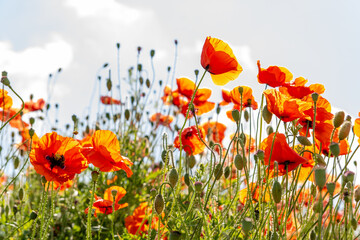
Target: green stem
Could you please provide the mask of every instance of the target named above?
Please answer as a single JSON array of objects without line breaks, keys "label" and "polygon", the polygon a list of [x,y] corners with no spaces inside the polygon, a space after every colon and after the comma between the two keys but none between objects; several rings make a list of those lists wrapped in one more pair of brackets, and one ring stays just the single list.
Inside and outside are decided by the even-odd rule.
[{"label": "green stem", "polygon": [[10,85],[8,86],[13,93],[21,100],[22,104],[22,106],[18,112],[9,119],[0,127],[0,131],[13,119],[19,114],[21,113],[24,108],[25,105],[23,100],[13,89]]}]

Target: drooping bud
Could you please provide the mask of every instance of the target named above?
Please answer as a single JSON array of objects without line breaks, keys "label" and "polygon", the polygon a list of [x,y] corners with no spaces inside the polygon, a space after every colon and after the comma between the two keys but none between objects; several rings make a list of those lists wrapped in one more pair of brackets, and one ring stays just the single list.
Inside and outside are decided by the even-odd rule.
[{"label": "drooping bud", "polygon": [[215,167],[214,172],[214,176],[216,180],[219,180],[221,177],[223,173],[223,171],[222,167],[220,163],[218,163]]},{"label": "drooping bud", "polygon": [[345,114],[344,111],[340,111],[336,113],[333,120],[333,124],[335,128],[336,128],[340,127],[342,123],[343,123],[345,118]]},{"label": "drooping bud", "polygon": [[238,110],[236,109],[235,109],[231,111],[232,115],[232,116],[235,122],[238,122],[240,119],[240,115]]},{"label": "drooping bud", "polygon": [[280,183],[276,180],[275,180],[273,184],[272,191],[272,195],[275,203],[279,203],[281,200],[282,192],[282,188]]},{"label": "drooping bud", "polygon": [[270,123],[272,118],[272,114],[268,109],[267,105],[265,105],[262,111],[262,116],[266,123],[268,124]]},{"label": "drooping bud", "polygon": [[178,182],[178,178],[179,178],[177,170],[174,168],[172,168],[169,173],[168,178],[170,185],[174,188],[177,182]]},{"label": "drooping bud", "polygon": [[154,203],[154,207],[158,215],[159,215],[163,212],[165,205],[163,197],[161,194],[158,194],[155,198]]},{"label": "drooping bud", "polygon": [[163,150],[161,154],[161,158],[164,163],[168,162],[167,161],[167,157],[168,159],[167,155],[167,151],[165,150]]},{"label": "drooping bud", "polygon": [[190,169],[191,169],[195,166],[196,162],[196,160],[194,156],[192,155],[190,155],[187,159],[187,164]]},{"label": "drooping bud", "polygon": [[300,143],[301,144],[305,146],[311,146],[312,144],[309,140],[309,139],[304,136],[297,136],[297,139]]},{"label": "drooping bud", "polygon": [[330,182],[326,183],[327,190],[331,196],[333,196],[335,189],[336,184],[333,182]]},{"label": "drooping bud", "polygon": [[246,236],[247,235],[248,235],[252,228],[253,228],[253,224],[251,219],[247,217],[243,219],[242,222],[242,229]]},{"label": "drooping bud", "polygon": [[47,181],[44,175],[43,177],[42,175],[41,180],[44,185],[45,185]]},{"label": "drooping bud", "polygon": [[347,137],[349,134],[352,126],[351,122],[347,121],[345,121],[342,125],[339,131],[339,140],[343,140],[343,139],[347,138]]},{"label": "drooping bud", "polygon": [[244,166],[244,162],[243,157],[239,154],[238,153],[235,157],[234,162],[235,166],[238,170],[242,170]]},{"label": "drooping bud", "polygon": [[333,143],[330,144],[329,148],[331,152],[335,157],[339,156],[340,152],[340,148],[338,143],[333,142]]},{"label": "drooping bud", "polygon": [[202,189],[203,183],[199,181],[197,181],[194,183],[195,189],[195,191],[199,193],[203,192],[202,191]]},{"label": "drooping bud", "polygon": [[218,104],[216,109],[216,113],[219,114],[220,114],[221,109],[219,104]]},{"label": "drooping bud", "polygon": [[229,178],[231,171],[229,166],[226,166],[224,170],[224,176],[226,179]]},{"label": "drooping bud", "polygon": [[258,150],[255,154],[256,158],[261,161],[263,161],[265,156],[265,152],[262,150]]},{"label": "drooping bud", "polygon": [[316,169],[314,171],[315,179],[315,183],[318,187],[319,189],[323,189],[324,185],[325,187],[326,181],[326,169],[321,167],[316,167]]}]

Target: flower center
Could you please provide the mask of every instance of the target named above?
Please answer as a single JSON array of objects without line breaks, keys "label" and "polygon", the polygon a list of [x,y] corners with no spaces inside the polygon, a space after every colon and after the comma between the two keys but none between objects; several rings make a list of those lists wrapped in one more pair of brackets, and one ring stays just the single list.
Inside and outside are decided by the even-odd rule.
[{"label": "flower center", "polygon": [[51,170],[56,166],[60,167],[62,169],[66,168],[65,167],[64,162],[65,164],[65,160],[64,156],[57,153],[55,155],[53,152],[51,156],[47,155],[45,158],[50,162],[50,166]]}]

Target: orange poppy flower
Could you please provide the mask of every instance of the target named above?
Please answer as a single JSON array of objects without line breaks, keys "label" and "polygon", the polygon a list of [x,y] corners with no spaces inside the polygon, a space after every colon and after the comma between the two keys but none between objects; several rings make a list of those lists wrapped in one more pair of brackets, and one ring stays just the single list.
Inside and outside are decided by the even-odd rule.
[{"label": "orange poppy flower", "polygon": [[267,100],[267,106],[269,111],[274,114],[284,122],[287,122],[292,121],[303,116],[304,109],[305,110],[311,108],[311,104],[307,102],[302,101],[298,99],[292,99],[285,95],[275,89],[268,89],[263,92]]},{"label": "orange poppy flower", "polygon": [[100,171],[105,172],[109,172],[123,170],[127,173],[127,177],[131,177],[132,173],[131,169],[129,168],[133,163],[129,159],[125,157],[120,155],[120,145],[118,140],[115,134],[108,130],[98,130],[90,137],[85,138],[81,143],[83,147],[83,152],[84,156],[88,159],[89,163],[91,163],[96,167],[98,167]]},{"label": "orange poppy flower", "polygon": [[23,109],[24,113],[26,113],[36,111],[43,109],[45,105],[45,100],[41,98],[36,101],[38,102],[35,102],[31,100],[27,102],[25,102],[24,107],[24,111]]},{"label": "orange poppy flower", "polygon": [[[21,114],[19,114],[14,118],[9,122],[9,123],[11,127],[16,128],[20,131],[22,131],[26,129],[29,125],[29,124],[23,121],[22,120]],[[0,117],[1,121],[5,122],[15,115],[20,109],[12,108],[1,111],[0,112]]]},{"label": "orange poppy flower", "polygon": [[[251,196],[253,201],[256,202],[258,202],[259,201],[260,191],[259,185],[256,183],[250,183],[249,188],[249,189],[251,192],[250,196]],[[248,188],[246,188],[239,191],[240,196],[239,199],[242,204],[245,204],[248,197]],[[264,202],[269,202],[270,200],[270,196],[269,189],[267,192],[265,186],[262,186],[262,195],[263,193],[262,200]]]},{"label": "orange poppy flower", "polygon": [[107,105],[119,105],[121,104],[120,100],[115,99],[108,96],[101,96],[100,99],[102,103],[102,104]]},{"label": "orange poppy flower", "polygon": [[[204,151],[205,147],[205,146],[201,140],[200,139],[197,130],[195,126],[190,126],[192,127],[185,128],[181,134],[181,138],[183,149],[188,155],[196,155]],[[179,136],[177,136],[174,141],[174,147],[179,148],[180,148],[180,145]],[[203,140],[205,135],[205,129],[204,131],[203,127],[199,126],[199,127],[200,136]]]},{"label": "orange poppy flower", "polygon": [[274,172],[274,162],[277,161],[279,169],[279,175],[283,175],[286,174],[286,166],[289,172],[295,169],[298,165],[307,163],[309,159],[302,157],[298,154],[290,147],[286,141],[285,135],[281,133],[277,133],[275,139],[271,156],[270,160],[270,155],[273,141],[275,133],[271,133],[266,139],[264,139],[261,145],[262,150],[264,150],[264,165],[270,165],[270,170]]},{"label": "orange poppy flower", "polygon": [[224,85],[231,81],[235,80],[239,75],[242,71],[242,67],[240,65],[237,61],[236,58],[228,44],[219,39],[207,37],[203,46],[201,57],[201,63],[202,67],[208,71],[211,75],[213,82],[217,85]]},{"label": "orange poppy flower", "polygon": [[173,100],[168,98],[172,95],[172,90],[170,86],[165,86],[164,89],[164,96],[162,97],[161,98],[165,104],[166,105],[170,105],[172,101]]},{"label": "orange poppy flower", "polygon": [[225,136],[226,127],[224,124],[217,122],[206,122],[201,125],[203,127],[206,134],[209,138],[209,140],[215,142],[213,143],[218,143],[222,146],[222,142]]},{"label": "orange poppy flower", "polygon": [[110,185],[115,182],[118,178],[118,177],[116,174],[112,179],[108,179],[106,182],[107,185]]},{"label": "orange poppy flower", "polygon": [[[148,232],[149,228],[149,224],[147,220],[144,221],[144,218],[146,218],[151,215],[152,210],[151,207],[149,207],[147,202],[143,202],[134,210],[133,214],[125,218],[125,226],[129,233],[133,235],[137,234],[141,235]],[[157,215],[154,215],[152,219],[151,229],[157,229],[159,219]],[[160,227],[164,227],[162,223],[160,223]],[[162,216],[164,216],[164,213],[162,213]]]},{"label": "orange poppy flower", "polygon": [[[316,145],[319,149],[321,145],[321,150],[324,155],[326,156],[329,154],[330,150],[330,146],[331,142],[330,143],[331,138],[331,134],[334,127],[331,123],[332,128],[331,129],[331,133],[330,133],[329,128],[326,135],[325,134],[321,135],[321,133],[317,132],[318,127],[316,125],[315,131]],[[346,138],[340,141],[339,140],[338,133],[339,135],[339,129],[336,129],[333,136],[332,142],[340,143],[339,144],[340,152],[339,151],[339,156],[348,154],[350,151],[350,147],[348,142]],[[322,136],[325,135],[325,137]],[[320,124],[319,127],[321,126]]]},{"label": "orange poppy flower", "polygon": [[287,84],[284,85],[284,87],[279,87],[279,91],[294,98],[302,99],[303,97],[308,96],[313,93],[315,92],[319,94],[320,94],[324,93],[325,89],[323,85],[321,84],[312,84],[309,86],[304,86],[307,82],[307,80],[302,77],[301,77],[294,79],[294,82]]},{"label": "orange poppy flower", "polygon": [[287,69],[283,67],[273,66],[271,66],[266,69],[261,68],[260,63],[260,61],[257,61],[258,69],[259,70],[258,77],[258,82],[262,84],[266,84],[270,86],[275,88],[276,87],[282,86],[291,81],[293,77],[292,73]]},{"label": "orange poppy flower", "polygon": [[[358,141],[359,145],[360,143],[360,118],[356,118],[358,119],[355,119],[353,130],[355,135],[359,138]],[[360,111],[358,116],[360,117]]]},{"label": "orange poppy flower", "polygon": [[[114,206],[114,211],[116,211],[120,209],[128,206],[128,203],[119,204],[118,202],[125,196],[126,192],[127,191],[123,188],[118,186],[113,186],[105,190],[104,197],[103,199],[95,195],[96,200],[93,204],[92,209],[96,209],[94,215],[96,218],[98,213],[106,214],[107,215],[112,213],[113,211],[113,204]],[[115,190],[116,191],[116,195],[114,198],[111,191]],[[87,214],[89,209],[87,208],[86,207],[85,212]]]},{"label": "orange poppy flower", "polygon": [[5,90],[0,89],[0,108],[4,109],[8,109],[12,107],[13,101],[11,97],[9,96],[7,91]]},{"label": "orange poppy flower", "polygon": [[[57,182],[58,181],[53,181],[53,187],[54,190],[58,190],[58,188],[60,192],[64,191],[64,190],[69,188],[74,184],[73,180],[69,180],[63,183]],[[46,182],[45,187],[46,190],[49,186],[49,190],[51,190],[51,185],[52,183],[50,182]]]},{"label": "orange poppy flower", "polygon": [[242,101],[241,100],[241,95],[239,92],[239,87],[235,87],[230,93],[230,97],[232,102],[236,105],[240,106],[242,102],[242,104],[243,108],[244,111],[246,107],[250,107],[254,110],[258,109],[258,105],[254,98],[254,97],[252,94],[252,89],[249,87],[245,86],[241,86],[243,90],[242,97]]},{"label": "orange poppy flower", "polygon": [[48,133],[41,137],[37,143],[31,151],[29,156],[31,164],[33,165],[36,172],[41,175],[45,176],[47,181],[58,181],[59,183],[63,183],[74,178],[75,174],[78,174],[85,170],[88,166],[87,161],[81,152],[82,148],[78,141],[71,138],[58,135],[55,131],[51,133]]},{"label": "orange poppy flower", "polygon": [[[29,133],[29,129],[27,128],[23,129],[25,130],[20,131],[20,136],[21,134],[22,139],[21,143],[17,144],[17,147],[22,150],[27,151],[31,150],[30,149],[31,138]],[[34,133],[32,140],[33,147],[36,144],[39,139],[36,133]]]},{"label": "orange poppy flower", "polygon": [[218,104],[221,106],[225,106],[229,104],[230,102],[231,104],[231,100],[230,93],[228,90],[222,89],[222,95],[223,101]]},{"label": "orange poppy flower", "polygon": [[159,125],[161,125],[167,127],[171,130],[171,126],[170,125],[173,121],[173,117],[169,115],[163,115],[160,113],[155,113],[150,117],[150,121],[154,123],[155,123],[155,129],[157,129]]},{"label": "orange poppy flower", "polygon": [[[250,153],[254,153],[256,149],[255,144],[255,140],[252,136],[250,140],[250,135],[246,134],[245,135],[245,144],[244,142],[245,152],[246,154],[250,152]],[[234,143],[233,146],[232,152],[234,152],[235,154],[236,148],[235,144]],[[234,134],[231,134],[230,137],[231,141],[234,137]],[[239,151],[242,152],[242,148],[239,144]],[[250,143],[250,147],[249,145]]]}]

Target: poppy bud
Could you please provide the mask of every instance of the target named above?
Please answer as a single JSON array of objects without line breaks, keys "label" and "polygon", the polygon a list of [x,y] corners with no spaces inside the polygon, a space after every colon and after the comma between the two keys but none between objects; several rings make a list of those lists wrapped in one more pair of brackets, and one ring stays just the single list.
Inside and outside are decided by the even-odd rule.
[{"label": "poppy bud", "polygon": [[216,109],[216,113],[219,114],[221,110],[220,105],[218,104]]},{"label": "poppy bud", "polygon": [[234,162],[235,166],[238,170],[242,170],[244,166],[244,161],[243,157],[239,154],[238,153],[235,157]]},{"label": "poppy bud", "polygon": [[147,88],[151,88],[150,87],[151,84],[149,79],[146,79],[146,84]]},{"label": "poppy bud", "polygon": [[116,46],[118,50],[120,47],[120,43],[117,43]]},{"label": "poppy bud", "polygon": [[187,164],[190,169],[191,169],[195,166],[196,162],[196,160],[194,156],[192,155],[188,157],[187,160]]},{"label": "poppy bud", "polygon": [[360,201],[360,187],[359,187],[355,190],[354,195],[355,201],[358,202]]},{"label": "poppy bud", "polygon": [[240,119],[240,115],[238,110],[237,109],[233,109],[231,113],[233,118],[235,122],[238,122]]},{"label": "poppy bud", "polygon": [[23,188],[20,188],[19,192],[18,193],[19,200],[22,201],[24,196],[24,192]]},{"label": "poppy bud", "polygon": [[199,70],[197,69],[194,70],[195,76],[198,76],[199,74]]},{"label": "poppy bud", "polygon": [[178,40],[176,38],[174,41],[175,45],[179,44],[178,43]]},{"label": "poppy bud", "polygon": [[201,193],[202,191],[202,189],[203,183],[199,181],[196,181],[194,184],[196,192]]},{"label": "poppy bud", "polygon": [[311,96],[314,102],[317,102],[319,95],[319,94],[315,92],[311,94]]},{"label": "poppy bud", "polygon": [[325,162],[323,157],[319,154],[315,154],[314,157],[317,164],[323,167],[326,167],[326,162]]},{"label": "poppy bud", "polygon": [[185,173],[184,177],[184,181],[187,186],[190,186],[190,177],[188,173]]},{"label": "poppy bud", "polygon": [[305,146],[311,146],[312,144],[309,140],[309,139],[304,136],[297,136],[297,139],[300,143],[301,144]]},{"label": "poppy bud", "polygon": [[256,158],[260,160],[261,161],[265,160],[264,159],[264,151],[262,150],[258,150],[255,154]]},{"label": "poppy bud", "polygon": [[130,116],[130,112],[127,108],[125,111],[125,119],[128,120],[129,120]]},{"label": "poppy bud", "polygon": [[178,174],[176,169],[174,168],[173,167],[170,171],[169,176],[168,174],[168,179],[171,186],[174,188],[178,180]]},{"label": "poppy bud", "polygon": [[240,144],[243,148],[244,146],[246,141],[246,137],[244,133],[241,133],[239,137],[240,141]]},{"label": "poppy bud", "polygon": [[216,180],[219,180],[223,173],[223,170],[221,165],[220,163],[216,165],[214,171],[214,176]]},{"label": "poppy bud", "polygon": [[275,203],[279,203],[281,200],[282,192],[282,188],[280,183],[276,180],[275,180],[273,184],[272,191],[272,195]]},{"label": "poppy bud", "polygon": [[310,192],[313,197],[317,196],[316,195],[316,187],[313,183],[311,186]]},{"label": "poppy bud", "polygon": [[270,123],[272,118],[272,114],[268,109],[267,105],[265,105],[262,111],[262,116],[266,123],[268,124]]},{"label": "poppy bud", "polygon": [[335,183],[333,182],[328,182],[330,183],[326,183],[327,190],[331,196],[333,196],[335,188]]},{"label": "poppy bud", "polygon": [[351,225],[354,231],[358,228],[357,227],[358,224],[355,218],[353,216],[351,220]]},{"label": "poppy bud", "polygon": [[167,68],[168,73],[169,71],[170,73],[171,68],[169,65]]},{"label": "poppy bud", "polygon": [[2,74],[1,82],[6,86],[10,86],[10,82],[8,78],[7,77],[7,72],[5,71],[3,71]]},{"label": "poppy bud", "polygon": [[44,185],[45,185],[47,181],[44,175],[43,177],[42,175],[41,180]]},{"label": "poppy bud", "polygon": [[352,119],[350,115],[347,115],[345,119],[347,121],[351,122],[351,118]]},{"label": "poppy bud", "polygon": [[153,58],[155,54],[155,50],[153,48],[150,52],[150,57]]},{"label": "poppy bud", "polygon": [[346,203],[348,203],[350,200],[350,194],[348,188],[344,188],[343,193],[343,198]]},{"label": "poppy bud", "polygon": [[340,127],[343,122],[344,122],[345,116],[345,115],[344,111],[340,111],[336,113],[333,119],[333,124],[335,128],[336,128]]},{"label": "poppy bud", "polygon": [[158,215],[160,215],[163,211],[165,206],[163,196],[160,194],[158,194],[155,198],[154,203],[154,207]]},{"label": "poppy bud", "polygon": [[333,142],[333,143],[330,144],[329,148],[332,154],[336,157],[340,154],[340,148],[338,143]]},{"label": "poppy bud", "polygon": [[355,173],[351,171],[346,171],[343,175],[342,177],[344,182],[345,183],[350,182],[351,184],[354,180],[354,177]]},{"label": "poppy bud", "polygon": [[30,129],[29,130],[29,136],[32,137],[33,137],[35,132],[33,128],[32,128]]},{"label": "poppy bud", "polygon": [[74,113],[74,115],[72,115],[72,120],[75,124],[77,121],[77,117]]},{"label": "poppy bud", "polygon": [[193,114],[195,110],[194,105],[193,103],[192,103],[188,105],[189,110],[190,110]]},{"label": "poppy bud", "polygon": [[13,206],[13,211],[15,216],[18,211],[18,207],[15,203]]},{"label": "poppy bud", "polygon": [[142,85],[144,81],[143,77],[139,77],[139,81],[141,85]]},{"label": "poppy bud", "polygon": [[150,191],[150,195],[151,197],[155,197],[157,193],[156,189],[154,188],[153,187]]},{"label": "poppy bud", "polygon": [[267,134],[269,135],[273,133],[274,131],[272,126],[268,126],[266,129]]},{"label": "poppy bud", "polygon": [[317,188],[321,189],[325,186],[326,182],[326,169],[321,167],[317,167],[314,171],[315,177],[315,184],[319,187]]},{"label": "poppy bud", "polygon": [[321,213],[320,212],[322,208],[322,202],[318,201],[316,201],[313,206],[313,211],[317,213]]},{"label": "poppy bud", "polygon": [[99,174],[99,172],[97,171],[92,171],[91,174],[93,183],[94,182],[96,182],[98,178]]},{"label": "poppy bud", "polygon": [[109,79],[107,79],[107,83],[106,84],[108,91],[111,91],[112,87],[112,81]]},{"label": "poppy bud", "polygon": [[339,140],[342,140],[346,138],[349,134],[352,126],[351,122],[347,121],[345,121],[342,125],[339,131]]},{"label": "poppy bud", "polygon": [[271,235],[271,240],[279,240],[279,236],[278,236],[277,232],[273,232]]},{"label": "poppy bud", "polygon": [[20,161],[19,157],[16,156],[14,160],[14,169],[17,169],[20,163]]},{"label": "poppy bud", "polygon": [[315,232],[313,229],[310,234],[310,240],[316,240],[317,237]]},{"label": "poppy bud", "polygon": [[32,116],[29,120],[30,124],[33,125],[35,121],[35,120]]},{"label": "poppy bud", "polygon": [[249,119],[249,113],[246,109],[244,112],[244,118],[247,123]]},{"label": "poppy bud", "polygon": [[230,176],[231,170],[230,172],[230,167],[228,166],[226,166],[224,170],[224,176],[226,179]]},{"label": "poppy bud", "polygon": [[138,53],[139,55],[142,49],[139,45],[137,48]]},{"label": "poppy bud", "polygon": [[252,228],[253,228],[253,224],[251,219],[247,217],[243,219],[242,222],[242,230],[244,231],[245,235],[248,235]]},{"label": "poppy bud", "polygon": [[32,212],[30,214],[29,218],[32,220],[36,219],[38,215],[36,211],[32,210]]},{"label": "poppy bud", "polygon": [[161,154],[161,158],[164,163],[168,162],[167,161],[167,151],[165,150],[163,150]]},{"label": "poppy bud", "polygon": [[170,233],[169,240],[177,240],[181,239],[181,233],[178,231],[173,231]]}]

